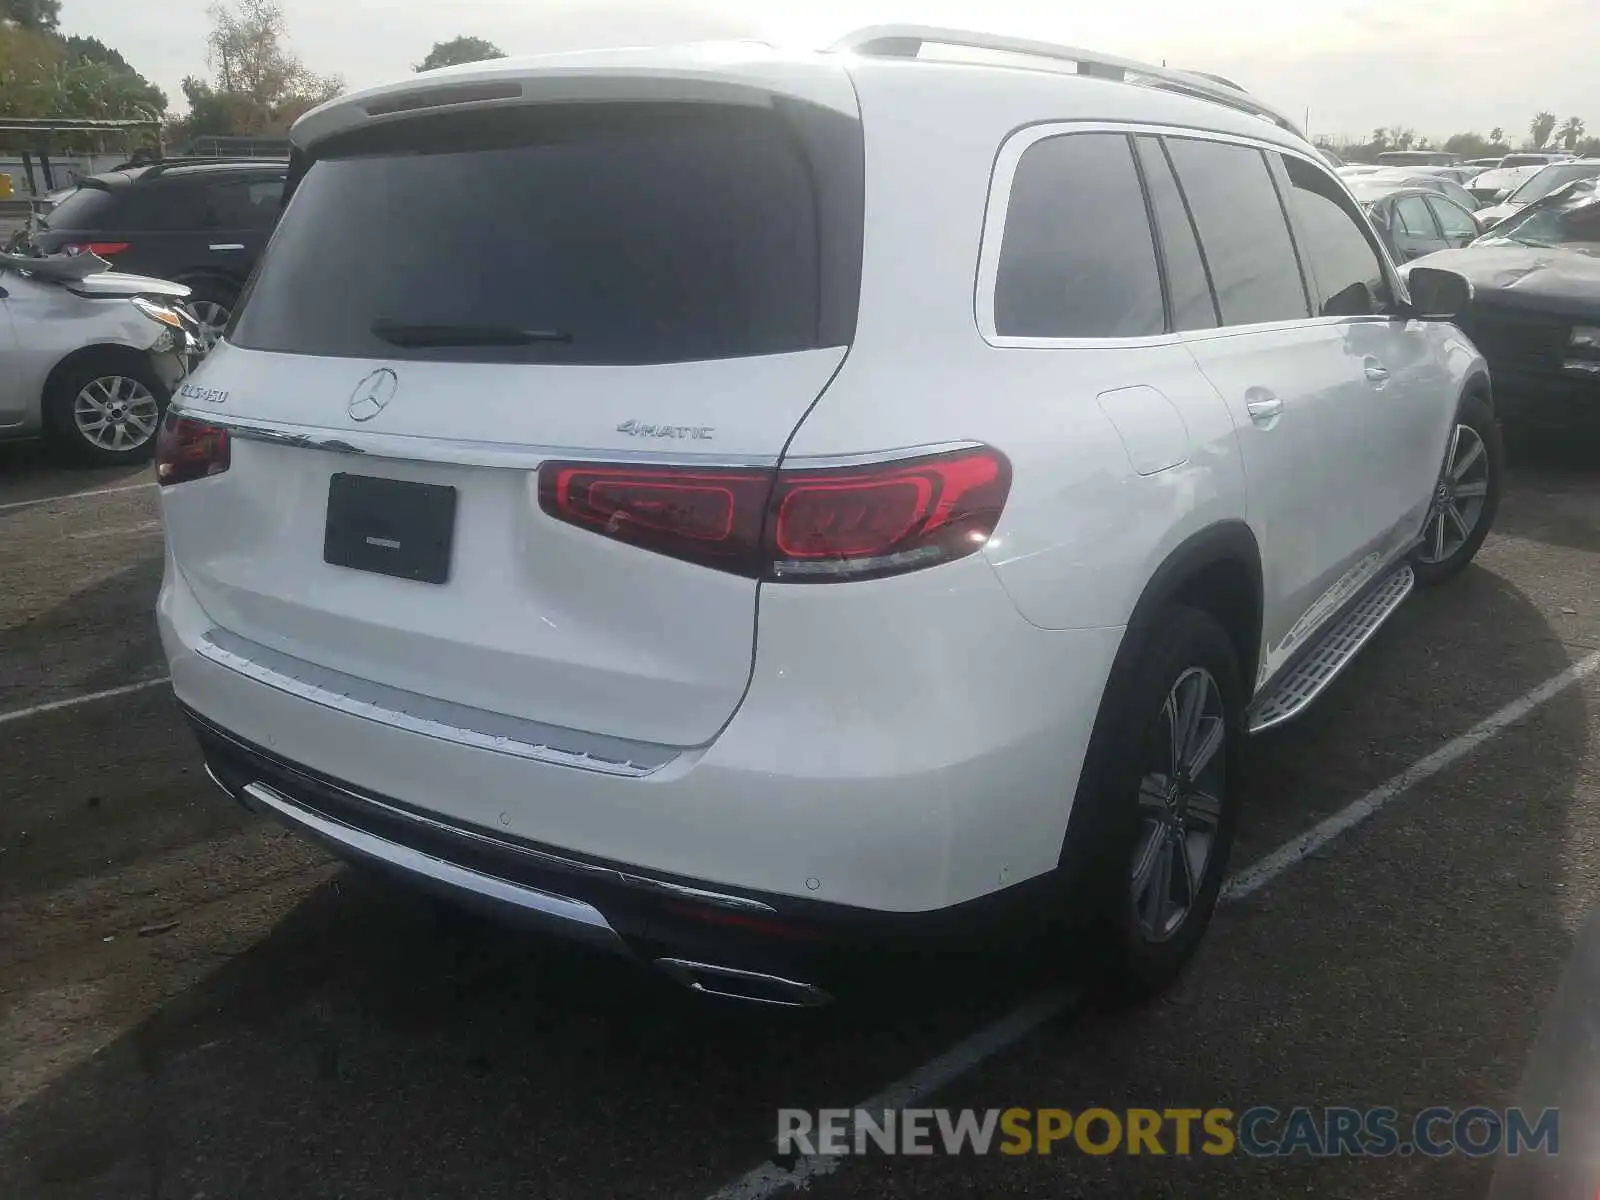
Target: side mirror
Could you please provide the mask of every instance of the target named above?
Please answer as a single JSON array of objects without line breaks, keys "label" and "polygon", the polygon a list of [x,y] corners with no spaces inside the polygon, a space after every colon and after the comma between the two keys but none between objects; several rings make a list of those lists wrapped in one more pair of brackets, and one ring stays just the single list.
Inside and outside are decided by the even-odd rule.
[{"label": "side mirror", "polygon": [[1406,272],[1406,279],[1412,302],[1412,315],[1418,319],[1453,320],[1470,308],[1473,297],[1472,286],[1464,276],[1452,271],[1422,266],[1412,266]]}]

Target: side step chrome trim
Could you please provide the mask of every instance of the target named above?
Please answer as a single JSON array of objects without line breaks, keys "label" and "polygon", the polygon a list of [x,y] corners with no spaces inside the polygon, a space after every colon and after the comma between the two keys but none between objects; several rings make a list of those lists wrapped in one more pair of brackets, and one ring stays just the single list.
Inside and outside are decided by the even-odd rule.
[{"label": "side step chrome trim", "polygon": [[814,985],[757,972],[672,958],[656,959],[655,965],[675,980],[695,992],[750,1003],[789,1008],[816,1007],[830,1003],[833,997]]},{"label": "side step chrome trim", "polygon": [[1357,654],[1377,630],[1410,594],[1415,584],[1414,572],[1409,565],[1404,565],[1383,580],[1341,618],[1323,633],[1313,646],[1270,691],[1255,702],[1250,713],[1250,732],[1257,733],[1289,721],[1310,705]]},{"label": "side step chrome trim", "polygon": [[[517,884],[448,862],[329,819],[304,808],[264,783],[256,782],[243,786],[240,798],[248,806],[273,817],[332,849],[336,854],[392,868],[424,884],[433,884],[437,890],[486,903],[490,907],[515,910],[566,936],[627,955],[626,945],[601,912],[587,903]],[[232,793],[213,773],[212,779]]]},{"label": "side step chrome trim", "polygon": [[537,761],[627,777],[644,777],[680,756],[680,749],[568,730],[438,700],[355,677],[291,657],[214,627],[194,647],[201,657],[275,689],[352,716],[450,742]]}]

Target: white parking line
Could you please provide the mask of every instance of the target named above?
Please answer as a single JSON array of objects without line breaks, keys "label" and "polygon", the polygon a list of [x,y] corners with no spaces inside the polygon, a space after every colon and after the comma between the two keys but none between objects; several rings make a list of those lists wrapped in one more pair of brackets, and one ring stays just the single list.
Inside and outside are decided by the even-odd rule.
[{"label": "white parking line", "polygon": [[135,693],[165,684],[170,681],[169,675],[88,694],[81,695],[0,714],[0,724],[7,723],[84,704]]},{"label": "white parking line", "polygon": [[161,521],[155,520],[138,523],[134,525],[69,533],[68,538],[74,540],[87,540],[118,536],[144,535],[159,533],[162,527]]},{"label": "white parking line", "polygon": [[154,481],[141,483],[37,498],[0,504],[0,512],[45,504],[53,502],[109,495],[157,487]]},{"label": "white parking line", "polygon": [[[1421,783],[1434,776],[1525,717],[1580,680],[1600,670],[1600,653],[1595,651],[1515,700],[1386,782],[1226,880],[1220,896],[1225,903],[1246,897]],[[1026,1002],[874,1096],[853,1107],[872,1112],[915,1105],[1066,1010],[1074,1000],[1070,993],[1052,993]],[[812,1180],[831,1174],[847,1160],[845,1156],[803,1155],[787,1170],[769,1161],[710,1194],[706,1200],[764,1200],[791,1190],[808,1188]]]}]

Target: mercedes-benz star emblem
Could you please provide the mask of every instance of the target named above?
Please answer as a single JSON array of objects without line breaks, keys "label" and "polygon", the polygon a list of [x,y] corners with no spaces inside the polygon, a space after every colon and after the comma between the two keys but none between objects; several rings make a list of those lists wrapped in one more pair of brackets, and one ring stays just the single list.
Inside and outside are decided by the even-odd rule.
[{"label": "mercedes-benz star emblem", "polygon": [[398,388],[398,378],[396,372],[389,368],[379,368],[364,378],[352,392],[348,405],[349,416],[358,423],[372,419],[386,408]]}]

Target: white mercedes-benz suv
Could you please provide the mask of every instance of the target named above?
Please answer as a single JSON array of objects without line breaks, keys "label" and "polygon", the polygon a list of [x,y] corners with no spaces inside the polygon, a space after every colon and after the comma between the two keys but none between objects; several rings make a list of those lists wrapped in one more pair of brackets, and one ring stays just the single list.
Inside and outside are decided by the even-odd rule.
[{"label": "white mercedes-benz suv", "polygon": [[840,952],[1092,933],[1111,983],[1144,994],[1167,982],[1195,950],[1223,883],[1247,735],[1302,711],[1414,587],[1458,572],[1482,544],[1499,497],[1501,460],[1485,363],[1448,318],[1469,296],[1459,276],[1421,269],[1402,280],[1350,194],[1288,121],[1226,83],[1061,47],[916,27],[876,28],[818,54],[747,44],[588,53],[448,69],[334,100],[295,125],[287,208],[229,331],[166,416],[158,452],[168,550],[158,615],[175,691],[224,790],[353,859],[390,868],[428,888],[639,957],[699,990],[782,1004],[820,1003]]}]

